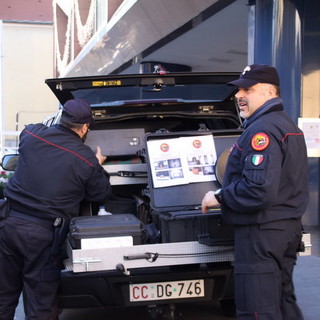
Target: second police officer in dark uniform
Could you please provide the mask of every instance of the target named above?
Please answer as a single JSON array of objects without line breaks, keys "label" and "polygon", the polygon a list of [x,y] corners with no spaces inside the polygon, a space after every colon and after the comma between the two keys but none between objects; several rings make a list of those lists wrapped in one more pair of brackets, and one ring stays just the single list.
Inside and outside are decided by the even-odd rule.
[{"label": "second police officer in dark uniform", "polygon": [[302,230],[301,219],[308,202],[308,169],[306,147],[303,134],[284,110],[279,87],[279,78],[276,69],[267,65],[250,65],[245,68],[239,79],[229,83],[238,87],[236,97],[241,117],[245,119],[244,124],[245,131],[231,150],[227,164],[223,184],[221,190],[209,191],[204,197],[202,203],[203,213],[207,212],[209,207],[221,206],[224,219],[235,226],[235,291],[237,319],[246,320],[302,320],[303,317],[295,299],[292,274],[296,258],[296,252],[301,240]]},{"label": "second police officer in dark uniform", "polygon": [[12,320],[22,289],[24,296],[26,320],[55,320],[57,316],[57,290],[59,281],[61,260],[60,251],[61,244],[65,238],[69,220],[79,214],[79,207],[82,200],[103,203],[111,194],[111,188],[108,174],[101,165],[107,158],[101,154],[100,147],[95,155],[91,149],[83,143],[88,132],[90,124],[93,120],[90,105],[84,99],[74,99],[66,102],[63,108],[60,124],[48,128],[42,124],[28,125],[22,132],[20,137],[18,165],[14,175],[10,180],[5,191],[5,195],[8,199],[11,207],[9,216],[0,222],[0,320]]}]

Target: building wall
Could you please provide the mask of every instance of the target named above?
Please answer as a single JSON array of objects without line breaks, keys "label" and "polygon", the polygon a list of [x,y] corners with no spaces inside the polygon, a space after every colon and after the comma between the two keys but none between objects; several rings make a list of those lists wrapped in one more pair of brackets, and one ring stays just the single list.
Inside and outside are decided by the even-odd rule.
[{"label": "building wall", "polygon": [[[300,10],[300,15],[303,21],[302,34],[303,34],[302,45],[302,71],[301,75],[302,79],[301,96],[301,114],[303,118],[312,118],[312,120],[319,121],[320,115],[320,28],[320,2],[317,0],[300,1],[296,0]],[[319,156],[320,150],[316,152],[318,156],[309,158],[309,193],[310,197],[309,206],[303,220],[304,225],[315,225],[320,226],[320,160]],[[314,139],[320,139],[320,135]]]},{"label": "building wall", "polygon": [[0,0],[0,57],[0,111],[1,115],[0,128],[0,156],[6,152],[8,147],[11,151],[17,145],[19,132],[25,124],[32,122],[41,121],[45,114],[50,113],[57,109],[58,103],[51,92],[44,83],[44,79],[53,76],[54,65],[53,52],[53,17],[52,0]]},{"label": "building wall", "polygon": [[304,22],[303,27],[303,57],[302,61],[303,65],[302,70],[302,107],[303,117],[310,118],[320,118],[320,41],[320,2],[316,0],[308,0],[308,7],[306,4],[301,10],[301,15]]},{"label": "building wall", "polygon": [[52,113],[57,110],[58,104],[57,100],[44,82],[45,79],[53,77],[53,28],[52,24],[10,23],[2,23],[2,35],[1,39],[2,55],[1,64],[2,74],[1,81],[2,99],[1,103],[2,111],[2,131],[4,131],[3,142],[6,147],[16,147],[17,136],[7,133],[13,131],[19,131],[23,128],[25,124],[38,122],[42,121],[45,116]]},{"label": "building wall", "polygon": [[6,0],[0,0],[0,20],[15,21],[21,21],[52,22],[52,0]]}]

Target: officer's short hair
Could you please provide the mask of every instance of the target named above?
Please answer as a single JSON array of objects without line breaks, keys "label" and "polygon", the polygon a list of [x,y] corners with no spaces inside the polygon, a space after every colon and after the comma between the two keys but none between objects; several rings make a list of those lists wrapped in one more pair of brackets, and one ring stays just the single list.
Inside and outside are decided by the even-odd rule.
[{"label": "officer's short hair", "polygon": [[281,92],[280,87],[281,86],[275,85],[274,86],[276,90],[276,94],[279,98],[281,96]]},{"label": "officer's short hair", "polygon": [[68,117],[62,112],[61,118],[60,120],[60,124],[71,129],[73,129],[80,130],[84,124],[79,123],[75,123],[71,121],[69,117]]}]

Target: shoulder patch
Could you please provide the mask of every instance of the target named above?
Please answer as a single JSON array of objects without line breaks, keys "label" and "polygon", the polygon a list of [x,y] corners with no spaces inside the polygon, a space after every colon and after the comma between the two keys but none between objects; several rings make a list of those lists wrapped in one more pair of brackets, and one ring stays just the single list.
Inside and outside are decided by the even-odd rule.
[{"label": "shoulder patch", "polygon": [[270,140],[267,134],[261,132],[254,135],[251,141],[251,145],[254,150],[260,151],[265,150],[268,146],[270,142]]},{"label": "shoulder patch", "polygon": [[257,166],[261,164],[263,162],[264,158],[264,156],[260,154],[257,154],[253,155],[251,160],[253,165]]}]

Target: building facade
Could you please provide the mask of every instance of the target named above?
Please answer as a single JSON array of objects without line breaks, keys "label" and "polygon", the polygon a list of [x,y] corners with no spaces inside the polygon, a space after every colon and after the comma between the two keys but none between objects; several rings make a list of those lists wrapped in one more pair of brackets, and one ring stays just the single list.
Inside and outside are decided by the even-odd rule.
[{"label": "building facade", "polygon": [[39,122],[47,115],[53,113],[56,109],[58,104],[54,96],[45,84],[44,79],[54,76],[53,52],[53,16],[52,1],[20,0],[13,1],[7,0],[1,0],[0,5],[0,96],[1,94],[0,105],[1,118],[0,125],[0,147],[1,145],[0,155],[15,152],[18,144],[18,136],[25,124]]}]

